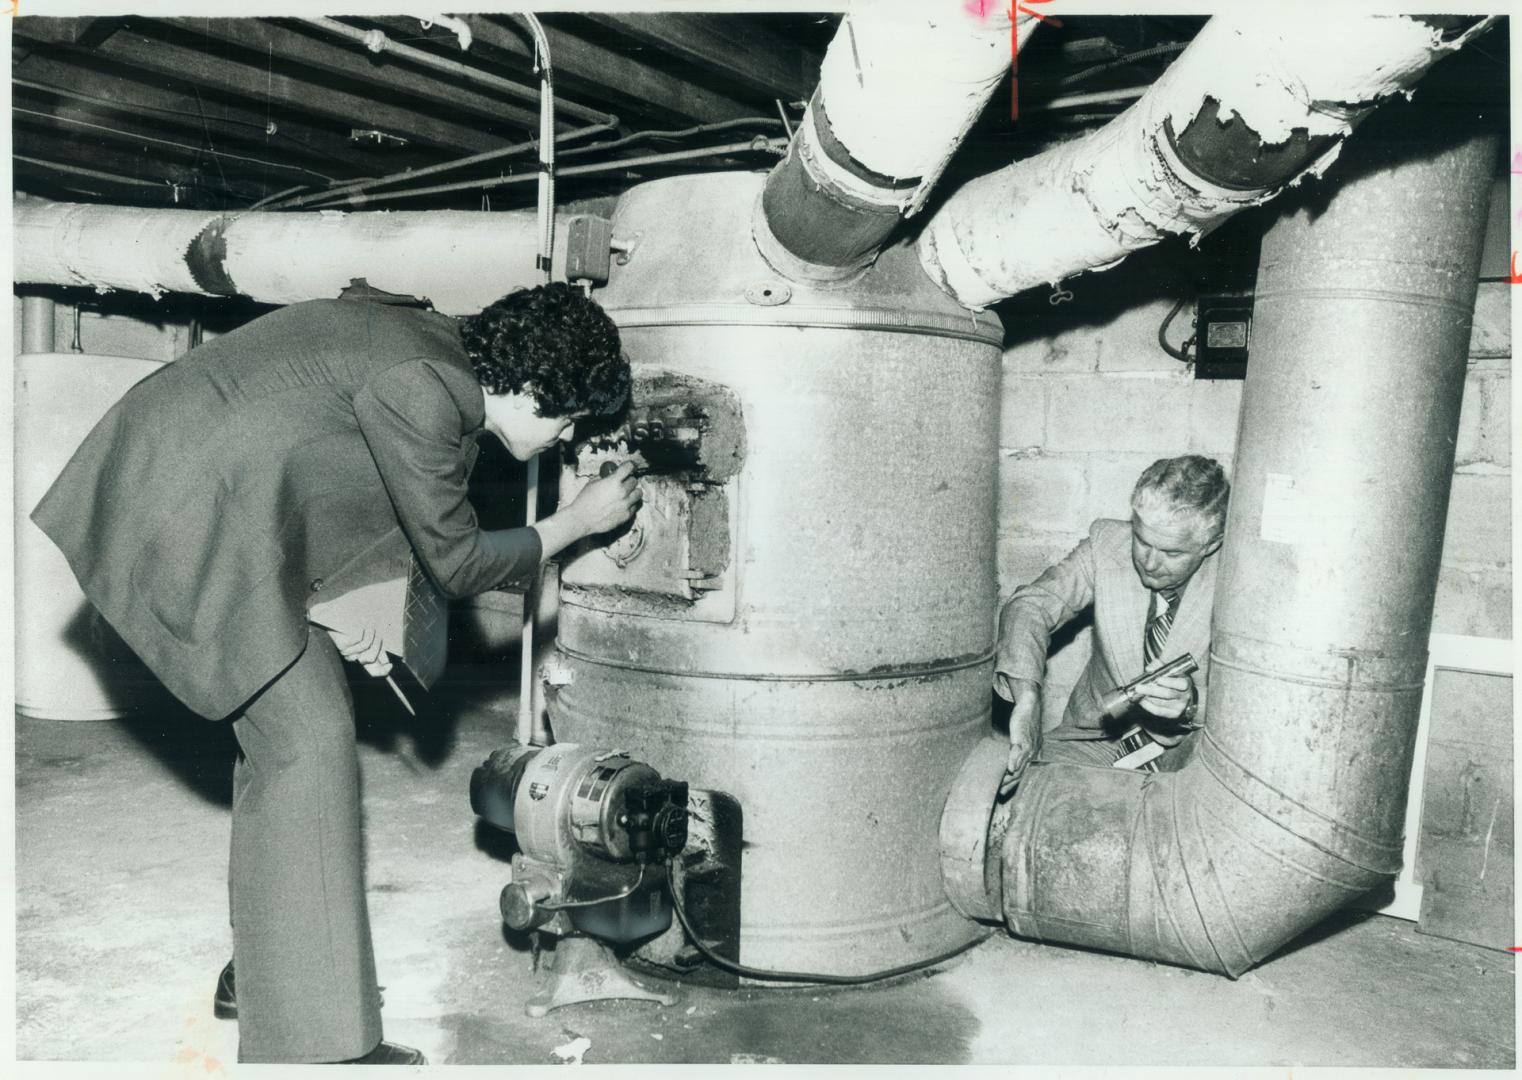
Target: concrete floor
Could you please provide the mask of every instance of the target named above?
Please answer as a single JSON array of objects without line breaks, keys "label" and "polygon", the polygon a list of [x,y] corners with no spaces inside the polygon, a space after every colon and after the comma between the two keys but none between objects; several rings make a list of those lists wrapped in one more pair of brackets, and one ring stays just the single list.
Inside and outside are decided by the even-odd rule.
[{"label": "concrete floor", "polygon": [[[421,1047],[435,1064],[553,1064],[584,1037],[584,1063],[889,1063],[1414,1066],[1510,1069],[1515,1059],[1513,957],[1417,934],[1412,924],[1380,916],[1342,916],[1238,981],[1122,958],[1013,940],[1002,932],[928,973],[874,988],[729,992],[686,985],[676,1006],[624,1003],[572,1006],[530,1021],[523,1006],[542,980],[524,943],[504,937],[495,905],[505,876],[499,839],[476,826],[466,795],[469,773],[512,729],[512,712],[490,706],[491,695],[457,671],[408,718],[382,684],[359,687],[371,902],[387,1038]],[[237,1024],[213,1019],[210,996],[217,973],[230,952],[225,879],[232,741],[230,729],[166,708],[140,719],[86,724],[16,719],[17,1054],[19,1059],[178,1063],[199,1074],[236,1060]]]}]

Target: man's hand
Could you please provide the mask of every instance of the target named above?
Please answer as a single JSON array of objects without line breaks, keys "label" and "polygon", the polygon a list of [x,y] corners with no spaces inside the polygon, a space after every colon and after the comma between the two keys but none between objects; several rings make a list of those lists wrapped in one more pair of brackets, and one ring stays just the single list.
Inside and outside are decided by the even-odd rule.
[{"label": "man's hand", "polygon": [[384,642],[374,628],[366,628],[363,632],[353,635],[333,630],[326,631],[344,658],[361,664],[369,675],[376,677],[388,676],[392,667]]},{"label": "man's hand", "polygon": [[1042,733],[1042,685],[1033,681],[996,674],[999,685],[995,688],[1014,703],[1009,723],[1010,749],[1004,778],[999,789],[1000,796],[1007,795],[1015,787],[1040,746]]},{"label": "man's hand", "polygon": [[1199,698],[1191,675],[1174,675],[1160,678],[1141,687],[1142,694],[1137,703],[1151,715],[1169,723],[1156,724],[1156,728],[1166,734],[1178,734],[1192,729],[1193,725],[1185,715]]},{"label": "man's hand", "polygon": [[609,531],[628,521],[642,500],[642,493],[633,476],[634,464],[626,461],[610,474],[590,482],[583,488],[567,508],[587,535]]}]

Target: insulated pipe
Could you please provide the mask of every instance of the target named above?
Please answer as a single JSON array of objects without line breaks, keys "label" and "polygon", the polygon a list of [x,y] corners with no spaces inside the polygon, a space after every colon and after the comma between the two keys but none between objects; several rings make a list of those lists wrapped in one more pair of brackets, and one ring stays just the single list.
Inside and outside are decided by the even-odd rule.
[{"label": "insulated pipe", "polygon": [[[534,212],[479,213],[447,211],[343,214],[338,212],[221,214],[203,211],[128,208],[75,204],[18,202],[14,204],[15,279],[18,283],[90,286],[99,289],[123,289],[155,294],[243,295],[264,303],[283,304],[337,295],[359,276],[381,291],[430,299],[438,311],[452,315],[471,314],[516,288],[533,286],[542,278],[535,264],[541,236]],[[564,267],[564,239],[555,261]]]},{"label": "insulated pipe", "polygon": [[1462,20],[1456,29],[1443,17],[1390,16],[1323,11],[1314,19],[1289,19],[1275,7],[1217,15],[1138,102],[1100,130],[965,184],[935,213],[918,241],[922,266],[934,281],[968,308],[978,309],[1034,286],[1114,264],[1131,252],[1177,234],[1200,235],[1242,209],[1261,203],[1308,175],[1320,176],[1337,156],[1344,137],[1384,99],[1411,89],[1436,60],[1458,48],[1493,20]]},{"label": "insulated pipe", "polygon": [[826,282],[850,278],[871,262],[902,216],[914,214],[1009,67],[1016,42],[1022,45],[1035,25],[1035,17],[1021,13],[1013,35],[1008,8],[991,0],[938,0],[933,4],[897,1],[855,9],[843,19],[822,63],[820,81],[784,161],[770,173],[753,218],[753,233],[759,249],[773,269],[796,281]]},{"label": "insulated pipe", "polygon": [[1020,935],[1088,946],[1238,976],[1332,912],[1392,877],[1401,866],[1402,828],[1441,549],[1495,143],[1438,133],[1451,149],[1386,144],[1324,207],[1302,208],[1280,220],[1263,239],[1253,341],[1214,619],[1210,718],[1188,763],[1177,773],[1152,774],[1058,763],[1033,765],[1019,787],[1002,847],[1003,912],[1011,930]]}]

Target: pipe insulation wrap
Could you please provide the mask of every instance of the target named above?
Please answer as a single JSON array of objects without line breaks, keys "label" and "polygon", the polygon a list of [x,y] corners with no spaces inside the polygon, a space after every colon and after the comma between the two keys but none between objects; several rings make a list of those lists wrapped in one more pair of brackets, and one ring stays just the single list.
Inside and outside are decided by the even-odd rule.
[{"label": "pipe insulation wrap", "polygon": [[1216,594],[1208,724],[1180,772],[1152,774],[1056,763],[1033,765],[1017,792],[1002,855],[1003,914],[1013,931],[1237,976],[1400,869],[1405,806],[1444,528],[1495,142],[1444,130],[1438,141],[1362,144],[1344,165],[1351,178],[1321,207],[1296,209],[1273,225],[1262,244],[1251,364],[1245,385],[1234,482]]},{"label": "pipe insulation wrap", "polygon": [[166,209],[150,211],[78,204],[19,201],[14,203],[14,254],[16,283],[92,286],[99,289],[118,288],[147,293],[156,297],[165,292],[203,293],[186,256],[198,236],[220,217],[216,212]]},{"label": "pipe insulation wrap", "polygon": [[[753,215],[753,239],[773,269],[796,282],[846,283],[869,265],[905,215],[916,212],[1011,64],[1012,34],[1008,13],[945,0],[929,5],[896,1],[856,11],[842,20],[822,62],[820,81],[784,160],[772,170]],[[1017,38],[1022,44],[1036,23],[1034,17],[1021,16]]]},{"label": "pipe insulation wrap", "polygon": [[[471,314],[516,288],[536,285],[543,278],[535,263],[542,237],[534,212],[475,213],[469,211],[253,213],[225,217],[209,212],[15,202],[16,279],[19,283],[77,285],[160,294],[167,291],[206,295],[243,295],[264,303],[283,304],[336,296],[357,277],[379,290],[430,299],[437,310],[448,315]],[[555,265],[564,267],[566,228],[557,230]]]},{"label": "pipe insulation wrap", "polygon": [[[846,15],[821,64],[820,86],[833,134],[865,169],[895,179],[922,178],[927,187],[935,178],[1012,63],[1009,10],[990,1],[985,15],[959,0],[928,4],[921,2],[875,4]],[[1020,16],[1022,40],[1036,24],[1032,16]]]},{"label": "pipe insulation wrap", "polygon": [[1336,157],[1346,136],[1381,100],[1410,89],[1437,59],[1460,47],[1489,23],[1483,20],[1450,42],[1441,31],[1415,18],[1330,12],[1315,20],[1291,21],[1267,10],[1215,16],[1148,92],[1118,117],[1097,131],[963,185],[934,215],[919,242],[922,265],[932,278],[967,307],[978,309],[1029,288],[1087,270],[1110,267],[1131,252],[1173,235],[1203,233],[1243,209],[1260,204],[1307,175],[1320,175]]}]

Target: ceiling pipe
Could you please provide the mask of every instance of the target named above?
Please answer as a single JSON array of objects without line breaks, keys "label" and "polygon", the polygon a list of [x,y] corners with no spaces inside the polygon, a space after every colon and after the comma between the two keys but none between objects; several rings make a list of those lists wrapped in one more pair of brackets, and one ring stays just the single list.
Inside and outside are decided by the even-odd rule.
[{"label": "ceiling pipe", "polygon": [[[491,213],[448,211],[377,213],[249,213],[231,216],[212,212],[18,201],[13,204],[15,279],[19,283],[88,286],[99,290],[122,289],[158,295],[167,292],[223,296],[242,295],[264,303],[281,304],[337,295],[360,276],[381,291],[430,299],[438,311],[451,315],[472,314],[513,289],[536,285],[543,277],[536,264],[542,234],[534,211]],[[564,267],[565,228],[560,230],[555,265]]]},{"label": "ceiling pipe", "polygon": [[[395,41],[378,29],[361,30],[330,18],[320,17],[300,17],[302,21],[326,32],[363,46],[373,53],[387,52],[406,60],[492,89],[509,98],[536,103],[540,97],[536,91],[486,71]],[[609,125],[617,124],[617,118],[607,113],[577,104],[561,101],[559,111],[565,115],[586,123]]]},{"label": "ceiling pipe", "polygon": [[[1013,932],[1238,976],[1341,907],[1391,879],[1401,866],[1403,823],[1452,471],[1473,304],[1496,150],[1495,140],[1439,134],[1362,159],[1354,176],[1322,206],[1300,208],[1271,227],[1262,244],[1253,342],[1215,612],[1211,660],[1211,716],[1188,763],[1179,772],[1154,774],[1060,763],[1034,765],[1020,783],[1001,842],[1002,882],[987,889]],[[947,882],[964,894],[963,911],[979,882],[963,859]],[[1451,147],[1433,156],[1434,140]]]},{"label": "ceiling pipe", "polygon": [[1200,235],[1241,210],[1260,204],[1308,175],[1321,175],[1336,158],[1346,135],[1384,99],[1409,91],[1437,60],[1460,47],[1495,19],[1390,16],[1323,11],[1314,19],[1289,19],[1276,9],[1243,9],[1211,19],[1192,43],[1139,100],[1104,128],[965,184],[937,210],[918,240],[921,263],[934,282],[968,308],[978,309],[1033,287],[1117,263],[1131,252],[1173,235]]},{"label": "ceiling pipe", "polygon": [[902,218],[916,212],[1011,64],[1012,54],[1035,26],[1035,16],[1020,14],[1012,33],[1008,8],[993,1],[940,0],[910,4],[901,1],[861,6],[844,17],[824,58],[819,82],[786,157],[769,175],[753,217],[753,234],[759,250],[773,268],[791,280],[824,283],[849,279],[869,265]]}]

